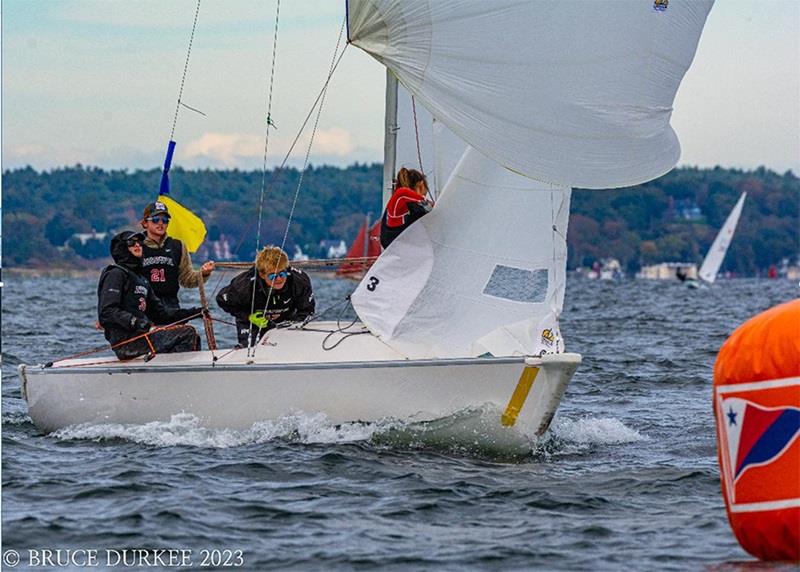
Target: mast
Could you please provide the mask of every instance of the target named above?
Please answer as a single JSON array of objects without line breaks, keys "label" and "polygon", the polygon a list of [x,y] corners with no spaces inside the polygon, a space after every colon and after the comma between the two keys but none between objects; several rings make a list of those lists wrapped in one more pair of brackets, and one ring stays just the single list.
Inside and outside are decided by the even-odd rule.
[{"label": "mast", "polygon": [[387,67],[386,75],[385,120],[384,161],[382,207],[387,204],[393,192],[393,183],[396,170],[396,154],[397,132],[398,128],[397,121],[397,101],[398,85],[397,78]]}]

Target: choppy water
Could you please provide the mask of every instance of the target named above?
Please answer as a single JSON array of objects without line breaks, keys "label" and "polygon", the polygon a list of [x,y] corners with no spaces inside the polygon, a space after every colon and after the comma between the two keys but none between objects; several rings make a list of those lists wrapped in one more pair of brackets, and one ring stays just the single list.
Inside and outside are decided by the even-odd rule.
[{"label": "choppy water", "polygon": [[[728,527],[719,485],[710,394],[713,360],[720,345],[736,326],[759,311],[797,296],[797,285],[788,281],[726,280],[707,290],[691,291],[676,283],[570,281],[562,326],[568,349],[585,355],[549,434],[537,443],[520,434],[486,430],[496,412],[480,408],[428,424],[355,424],[333,427],[320,415],[294,416],[239,432],[202,430],[191,416],[178,415],[169,422],[137,426],[73,427],[45,437],[29,422],[16,375],[16,364],[46,361],[102,344],[102,336],[92,330],[96,302],[94,279],[6,278],[3,290],[2,439],[2,549],[187,549],[198,567],[203,549],[241,550],[245,569],[532,570],[676,570],[748,568],[750,557],[739,548]],[[350,282],[315,281],[320,308],[336,303],[352,286]],[[234,341],[232,327],[218,333],[222,343]]]}]

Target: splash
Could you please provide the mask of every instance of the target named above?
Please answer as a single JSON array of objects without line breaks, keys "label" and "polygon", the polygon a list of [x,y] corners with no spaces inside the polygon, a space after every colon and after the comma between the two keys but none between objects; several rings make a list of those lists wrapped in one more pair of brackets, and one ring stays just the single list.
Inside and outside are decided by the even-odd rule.
[{"label": "splash", "polygon": [[67,427],[51,434],[55,438],[63,440],[85,440],[106,441],[119,439],[159,447],[187,446],[194,447],[227,448],[262,443],[282,438],[307,443],[343,443],[368,440],[376,429],[375,424],[353,423],[334,425],[321,413],[309,415],[298,413],[273,421],[258,422],[248,429],[240,431],[229,429],[210,429],[201,426],[200,419],[193,415],[184,413],[172,416],[168,422],[152,422],[141,425],[115,424],[84,424]]},{"label": "splash", "polygon": [[168,421],[134,425],[112,424],[85,424],[68,427],[50,434],[60,440],[126,441],[157,447],[183,446],[205,448],[230,448],[281,440],[306,444],[336,444],[366,442],[382,447],[416,450],[426,450],[503,461],[517,461],[589,445],[612,445],[639,441],[647,438],[613,418],[556,419],[550,431],[543,438],[536,438],[523,427],[504,427],[499,423],[500,413],[494,406],[487,405],[460,411],[447,417],[425,422],[389,419],[371,423],[359,422],[334,424],[322,413],[311,414],[297,413],[272,421],[257,422],[247,430],[213,429],[203,427],[199,418],[191,414],[176,414]]},{"label": "splash", "polygon": [[377,444],[400,448],[430,450],[500,461],[512,461],[524,459],[533,454],[537,439],[525,433],[525,429],[520,427],[505,427],[500,423],[501,411],[494,406],[485,405],[481,407],[466,409],[444,418],[423,422],[406,422],[387,427],[375,433],[372,440]]},{"label": "splash", "polygon": [[649,439],[637,431],[628,427],[616,418],[583,418],[576,420],[572,420],[564,418],[557,418],[551,427],[550,431],[555,438],[575,444],[593,444],[602,445],[631,443]]}]

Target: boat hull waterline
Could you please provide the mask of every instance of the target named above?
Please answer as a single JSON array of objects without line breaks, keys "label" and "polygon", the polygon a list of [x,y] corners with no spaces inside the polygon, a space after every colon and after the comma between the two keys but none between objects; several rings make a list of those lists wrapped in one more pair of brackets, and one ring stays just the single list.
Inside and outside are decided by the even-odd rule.
[{"label": "boat hull waterline", "polygon": [[[283,347],[283,361],[267,361],[262,356],[277,347],[260,347],[254,358],[248,358],[245,350],[237,350],[213,362],[211,352],[160,355],[149,361],[85,360],[58,362],[49,367],[24,365],[19,366],[23,391],[33,423],[46,433],[77,424],[141,424],[170,420],[175,414],[188,413],[197,417],[201,426],[211,429],[247,430],[256,422],[275,420],[297,413],[323,413],[332,424],[379,421],[388,419],[425,421],[442,418],[467,408],[489,404],[505,410],[525,367],[539,367],[539,372],[518,416],[517,424],[525,433],[542,434],[549,425],[570,380],[581,361],[579,354],[557,354],[534,358],[514,357],[419,360],[385,359],[332,361],[290,361],[289,344],[273,343]],[[370,346],[380,341],[367,334],[337,355],[339,359],[370,352]],[[282,332],[275,339],[299,343],[306,331]]]}]

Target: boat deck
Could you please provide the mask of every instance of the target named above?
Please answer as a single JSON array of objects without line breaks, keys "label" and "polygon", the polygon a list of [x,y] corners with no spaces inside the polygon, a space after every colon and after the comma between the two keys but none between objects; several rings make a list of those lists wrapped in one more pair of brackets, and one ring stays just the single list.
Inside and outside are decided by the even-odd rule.
[{"label": "boat deck", "polygon": [[122,368],[139,367],[145,364],[149,367],[192,366],[206,367],[211,366],[259,364],[339,363],[348,362],[404,361],[408,358],[389,347],[358,323],[342,332],[336,322],[312,322],[304,328],[293,327],[271,330],[261,339],[255,349],[255,355],[248,356],[247,349],[223,348],[185,353],[159,354],[148,360],[143,356],[130,360],[121,361],[114,357],[96,357],[62,360],[53,363],[52,369],[71,369],[77,367],[101,368],[118,367]]}]

